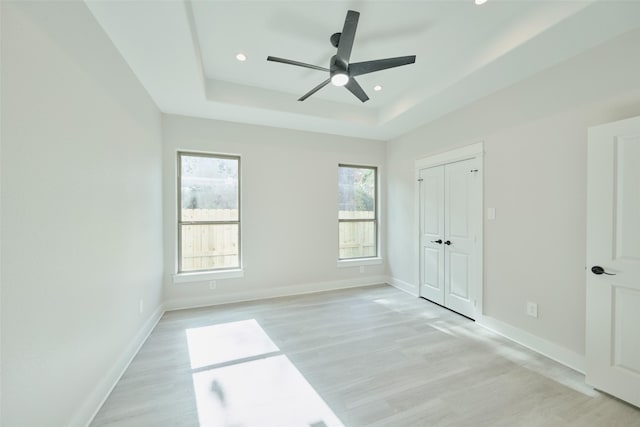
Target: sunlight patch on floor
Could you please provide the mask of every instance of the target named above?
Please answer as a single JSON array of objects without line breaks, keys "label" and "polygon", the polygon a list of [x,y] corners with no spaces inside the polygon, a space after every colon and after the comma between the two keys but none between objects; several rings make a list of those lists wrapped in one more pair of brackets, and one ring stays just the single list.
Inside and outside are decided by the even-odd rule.
[{"label": "sunlight patch on floor", "polygon": [[193,385],[199,422],[202,427],[344,427],[340,420],[288,358],[273,342],[255,319],[234,322],[190,329],[186,330],[191,362]]},{"label": "sunlight patch on floor", "polygon": [[200,426],[277,426],[281,427],[308,426],[344,427],[342,423],[285,355],[281,355],[239,364],[200,372],[193,375],[193,381]]},{"label": "sunlight patch on floor", "polygon": [[192,369],[204,367],[279,351],[279,349],[254,319],[189,329],[186,332],[191,365]]},{"label": "sunlight patch on floor", "polygon": [[450,336],[455,337],[458,335],[451,330],[454,329],[444,322],[433,322],[435,323],[430,323],[428,326]]}]

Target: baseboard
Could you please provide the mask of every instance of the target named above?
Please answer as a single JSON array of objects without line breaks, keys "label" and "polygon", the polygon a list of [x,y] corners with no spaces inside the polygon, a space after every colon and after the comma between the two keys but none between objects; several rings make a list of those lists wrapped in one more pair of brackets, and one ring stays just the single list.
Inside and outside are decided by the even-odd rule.
[{"label": "baseboard", "polygon": [[419,296],[418,287],[415,285],[390,276],[386,278],[386,282],[392,286],[409,294],[417,297]]},{"label": "baseboard", "polygon": [[[418,296],[417,286],[389,276],[369,276],[363,278],[311,283],[258,290],[228,292],[205,298],[201,297],[181,298],[166,301],[158,307],[144,324],[121,356],[81,405],[72,418],[70,426],[89,426],[93,419],[144,343],[166,311],[264,299],[277,297],[297,295],[384,284],[388,284],[413,296]],[[487,316],[479,316],[475,323],[485,328],[577,371],[584,374],[585,360],[584,356],[494,318]]]},{"label": "baseboard", "polygon": [[259,300],[278,297],[298,295],[344,289],[367,286],[378,285],[387,283],[387,278],[384,276],[368,276],[361,278],[355,278],[332,281],[310,283],[287,286],[248,290],[232,291],[227,291],[217,290],[214,295],[183,298],[177,298],[165,301],[165,307],[167,311],[241,302]]},{"label": "baseboard", "polygon": [[[583,374],[585,370],[585,357],[573,351],[513,326],[489,316],[478,316],[475,323],[489,330],[562,364]],[[419,291],[418,286],[412,284],[393,277],[389,276],[386,282],[392,286],[413,296],[419,297]]]},{"label": "baseboard", "polygon": [[541,354],[574,370],[584,374],[585,370],[585,357],[573,351],[544,339],[518,328],[496,319],[488,316],[480,316],[476,321],[477,324],[536,352]]},{"label": "baseboard", "polygon": [[121,356],[108,371],[103,378],[75,412],[69,426],[85,427],[90,425],[95,416],[106,400],[115,386],[122,376],[165,312],[164,304],[161,304],[153,313],[143,325],[127,347],[123,351]]},{"label": "baseboard", "polygon": [[88,427],[126,370],[161,318],[165,311],[245,301],[249,301],[284,296],[304,294],[359,287],[378,285],[386,283],[386,276],[369,276],[364,278],[312,283],[285,287],[273,288],[265,290],[232,292],[208,298],[186,298],[167,301],[159,306],[144,324],[117,361],[75,412],[68,426],[75,427]]}]

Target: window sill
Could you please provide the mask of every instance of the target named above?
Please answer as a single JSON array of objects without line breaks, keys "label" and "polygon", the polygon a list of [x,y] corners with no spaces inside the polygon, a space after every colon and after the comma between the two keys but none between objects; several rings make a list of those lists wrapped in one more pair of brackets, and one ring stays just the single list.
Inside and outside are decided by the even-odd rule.
[{"label": "window sill", "polygon": [[341,260],[337,261],[337,268],[344,268],[364,266],[371,265],[380,265],[383,263],[383,259],[379,257],[374,258],[370,258],[352,259]]},{"label": "window sill", "polygon": [[240,278],[244,276],[244,269],[235,269],[231,270],[211,271],[202,272],[182,273],[173,275],[173,283],[186,283],[201,282],[209,280],[225,279],[236,278]]}]

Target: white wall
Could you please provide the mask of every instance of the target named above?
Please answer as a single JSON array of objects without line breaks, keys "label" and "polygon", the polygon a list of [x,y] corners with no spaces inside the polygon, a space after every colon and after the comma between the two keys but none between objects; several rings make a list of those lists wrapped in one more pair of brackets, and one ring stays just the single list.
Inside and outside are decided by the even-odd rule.
[{"label": "white wall", "polygon": [[[640,114],[640,59],[636,53],[640,32],[631,33],[436,121],[388,144],[365,140],[173,116],[162,116],[82,2],[1,2],[2,78],[0,280],[2,424],[7,426],[84,425],[162,309],[162,282],[167,302],[172,308],[380,282],[386,273],[384,264],[364,268],[337,268],[337,164],[342,162],[380,166],[382,252],[392,278],[417,285],[417,245],[414,241],[414,160],[449,148],[483,140],[485,144],[485,206],[497,208],[497,221],[485,223],[485,314],[576,353],[584,352],[585,140],[588,126]],[[242,155],[243,215],[242,219],[244,276],[219,281],[215,292],[204,282],[174,284],[176,236],[175,152],[179,149]],[[527,299],[540,303],[540,318],[534,321],[523,313]],[[144,313],[138,313],[140,299],[144,301]]]},{"label": "white wall", "polygon": [[[1,388],[2,380],[2,358],[1,360],[2,352],[2,302],[2,264],[0,261],[0,426],[2,423],[2,386]],[[0,2],[0,70],[2,70],[2,57],[1,53],[2,49],[2,13],[2,2]],[[2,122],[3,120],[1,112],[1,104],[0,107],[0,166],[2,163]],[[2,175],[0,172],[0,225],[2,222]],[[0,101],[2,98],[2,79],[0,79]],[[0,260],[2,260],[2,246],[0,243]],[[0,227],[0,242],[2,242],[2,227]]]},{"label": "white wall", "polygon": [[[152,313],[161,306],[162,291],[161,114],[82,2],[2,2],[2,225],[1,269],[2,291],[2,425],[27,427],[85,425],[152,322]],[[138,314],[139,299],[145,300],[145,312]]]},{"label": "white wall", "polygon": [[[640,56],[636,54],[640,39],[640,31],[635,31],[583,54],[422,127],[388,144],[387,153],[388,185],[388,246],[389,274],[416,287],[418,282],[417,245],[414,234],[414,160],[455,147],[481,141],[485,143],[484,180],[484,206],[496,208],[497,220],[484,223],[485,238],[484,255],[484,314],[499,322],[579,356],[584,354],[585,259],[586,127],[640,114]],[[539,319],[533,319],[525,315],[526,300],[539,303]]]},{"label": "white wall", "polygon": [[[384,265],[366,266],[363,274],[356,268],[338,268],[336,264],[338,254],[337,191],[337,169],[339,162],[379,166],[380,177],[385,175],[385,146],[382,142],[202,119],[165,115],[163,119],[164,163],[165,298],[169,308],[257,298],[364,284],[384,282]],[[207,281],[192,283],[173,283],[176,261],[176,154],[179,149],[216,153],[237,154],[241,156],[242,215],[241,224],[244,278],[217,280],[217,290],[210,290]],[[381,215],[384,219],[384,203]]]}]

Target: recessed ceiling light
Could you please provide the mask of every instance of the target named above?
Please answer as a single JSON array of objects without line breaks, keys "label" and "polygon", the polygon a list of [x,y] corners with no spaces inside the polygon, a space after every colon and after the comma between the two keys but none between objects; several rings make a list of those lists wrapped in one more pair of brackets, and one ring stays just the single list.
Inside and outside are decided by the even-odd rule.
[{"label": "recessed ceiling light", "polygon": [[481,5],[485,3],[486,3],[487,0],[475,0],[475,4],[477,5]]},{"label": "recessed ceiling light", "polygon": [[241,53],[238,53],[236,56],[236,58],[237,60],[242,62],[246,61],[247,58],[245,54]]},{"label": "recessed ceiling light", "polygon": [[374,91],[380,91],[382,90],[382,86],[380,85],[375,85],[373,88]]}]

